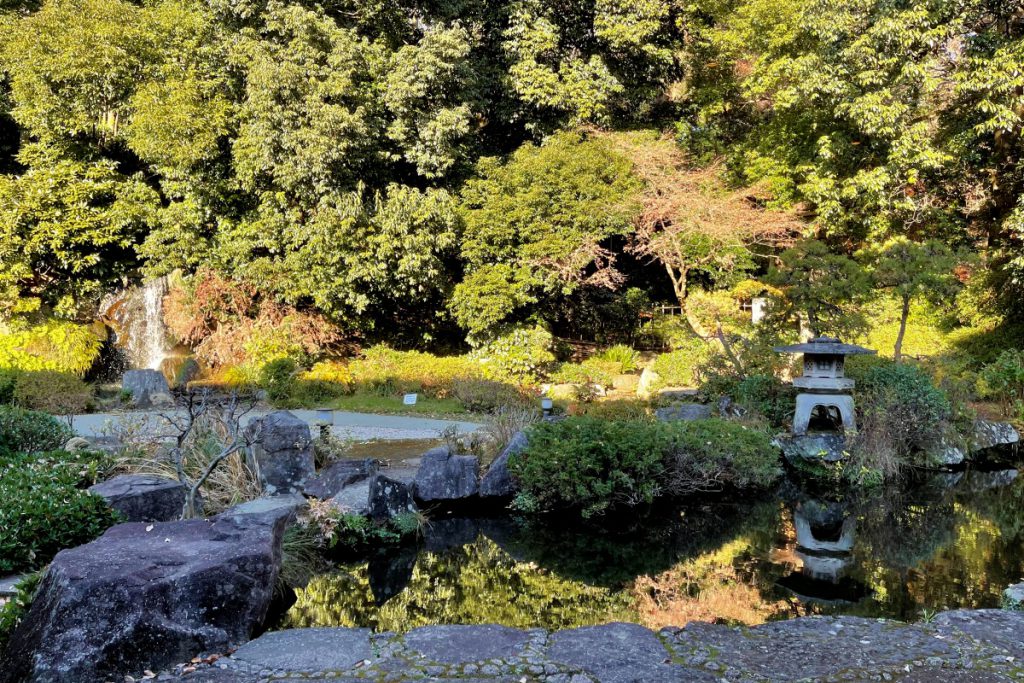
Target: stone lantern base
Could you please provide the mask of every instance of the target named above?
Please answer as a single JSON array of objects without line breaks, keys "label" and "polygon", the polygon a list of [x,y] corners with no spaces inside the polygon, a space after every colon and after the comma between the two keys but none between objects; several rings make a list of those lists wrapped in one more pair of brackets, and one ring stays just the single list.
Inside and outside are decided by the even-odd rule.
[{"label": "stone lantern base", "polygon": [[842,421],[844,432],[848,434],[855,432],[856,428],[853,396],[846,394],[821,394],[801,393],[796,396],[796,407],[793,425],[793,434],[798,435],[806,434],[813,410],[817,407],[834,407],[839,411]]}]

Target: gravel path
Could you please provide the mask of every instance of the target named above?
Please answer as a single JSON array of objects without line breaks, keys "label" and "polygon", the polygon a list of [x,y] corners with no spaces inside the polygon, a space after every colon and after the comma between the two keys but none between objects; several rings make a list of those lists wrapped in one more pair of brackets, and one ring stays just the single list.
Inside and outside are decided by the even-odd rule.
[{"label": "gravel path", "polygon": [[[332,434],[341,438],[359,441],[382,440],[428,439],[437,438],[440,432],[454,425],[462,433],[469,433],[481,428],[480,424],[472,422],[401,416],[332,411],[333,421]],[[168,434],[166,423],[157,412],[150,411],[127,411],[116,413],[99,413],[78,415],[73,418],[72,425],[77,434],[88,438],[109,435],[112,429],[124,428],[129,425],[142,424],[143,428],[157,434]],[[308,410],[292,410],[293,414],[312,425],[317,424],[318,411]],[[255,411],[245,421],[267,414],[271,411]]]}]

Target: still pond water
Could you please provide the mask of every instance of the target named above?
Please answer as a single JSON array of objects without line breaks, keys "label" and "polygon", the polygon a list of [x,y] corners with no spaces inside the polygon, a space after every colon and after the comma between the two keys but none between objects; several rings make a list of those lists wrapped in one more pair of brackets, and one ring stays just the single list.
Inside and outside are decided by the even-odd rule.
[{"label": "still pond water", "polygon": [[657,510],[630,523],[587,529],[570,526],[558,518],[529,523],[507,518],[435,518],[420,545],[377,554],[367,561],[339,565],[311,579],[278,627],[353,626],[402,631],[424,625],[454,623],[498,623],[516,627],[565,628],[620,620],[655,628],[697,620],[753,624],[811,614],[845,614],[915,620],[945,608],[999,606],[1003,588],[1024,578],[1024,478],[1011,471],[938,474],[900,491],[889,491],[857,501],[837,502],[813,497],[790,485],[767,499]]}]

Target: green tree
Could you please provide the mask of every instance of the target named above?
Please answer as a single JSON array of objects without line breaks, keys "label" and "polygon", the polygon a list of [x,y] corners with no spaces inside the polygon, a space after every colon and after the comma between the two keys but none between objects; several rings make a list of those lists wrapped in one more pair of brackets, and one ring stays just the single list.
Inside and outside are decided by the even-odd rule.
[{"label": "green tree", "polygon": [[803,240],[782,253],[770,270],[767,279],[769,283],[781,290],[781,295],[772,296],[771,318],[776,324],[791,325],[798,324],[813,336],[848,333],[863,329],[865,322],[860,306],[870,294],[872,285],[869,273],[856,261],[844,255],[831,252],[825,243],[815,240]]},{"label": "green tree", "polygon": [[467,264],[466,278],[455,288],[451,305],[457,321],[474,336],[529,312],[523,309],[547,296],[568,294],[584,283],[614,288],[622,281],[614,265],[614,254],[602,244],[609,238],[627,234],[638,208],[636,196],[641,184],[631,173],[631,162],[614,152],[605,141],[567,132],[551,137],[542,145],[525,144],[504,163],[492,158],[481,160],[477,178],[469,180],[462,193],[466,226],[461,253]]},{"label": "green tree", "polygon": [[915,299],[924,298],[938,306],[944,301],[950,301],[957,291],[959,283],[955,277],[954,268],[957,263],[957,257],[946,245],[936,239],[921,243],[914,242],[900,236],[864,252],[875,286],[892,290],[901,302],[900,324],[894,347],[894,361],[901,362],[903,341],[912,303]]}]

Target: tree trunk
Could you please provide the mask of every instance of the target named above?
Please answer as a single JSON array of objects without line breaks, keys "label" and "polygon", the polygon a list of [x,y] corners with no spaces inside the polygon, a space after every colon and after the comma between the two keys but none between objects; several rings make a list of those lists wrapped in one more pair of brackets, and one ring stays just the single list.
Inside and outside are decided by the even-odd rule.
[{"label": "tree trunk", "polygon": [[910,300],[910,296],[903,296],[901,315],[899,330],[894,347],[894,361],[901,364],[902,352],[902,347],[908,319],[909,315]]}]

